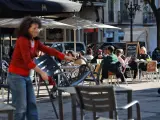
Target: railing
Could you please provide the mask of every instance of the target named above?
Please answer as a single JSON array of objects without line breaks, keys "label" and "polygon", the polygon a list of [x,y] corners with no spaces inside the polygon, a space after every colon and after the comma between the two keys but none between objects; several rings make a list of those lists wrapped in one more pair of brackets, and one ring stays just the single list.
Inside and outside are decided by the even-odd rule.
[{"label": "railing", "polygon": [[143,13],[143,22],[144,24],[151,23],[155,23],[156,21],[155,17],[154,16],[153,12],[147,12]]},{"label": "railing", "polygon": [[[117,22],[120,24],[125,23],[129,23],[130,22],[129,13],[126,11],[108,11],[108,22],[114,23],[114,22],[118,23]],[[118,16],[116,18],[116,19],[115,21],[114,15]]]},{"label": "railing", "polygon": [[[129,15],[128,11],[122,11],[120,12],[120,11],[118,11],[118,17],[119,19],[118,19],[118,22],[120,23],[120,22],[130,22]],[[121,15],[119,16],[119,15]],[[120,16],[122,16],[120,17]],[[121,20],[120,20],[121,19]]]}]

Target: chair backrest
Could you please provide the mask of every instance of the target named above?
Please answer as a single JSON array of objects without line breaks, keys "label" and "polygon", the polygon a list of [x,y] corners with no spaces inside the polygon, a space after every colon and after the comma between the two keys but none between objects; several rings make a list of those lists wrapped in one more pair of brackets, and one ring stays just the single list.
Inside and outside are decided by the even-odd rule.
[{"label": "chair backrest", "polygon": [[147,64],[147,72],[157,72],[157,61],[149,61]]},{"label": "chair backrest", "polygon": [[46,54],[42,56],[40,56],[40,57],[35,59],[35,63],[44,71],[47,72],[48,75],[51,76],[53,75],[55,71],[60,70],[60,68],[57,63],[54,59],[54,58]]},{"label": "chair backrest", "polygon": [[[82,65],[79,67],[79,70],[77,76],[74,78],[75,79],[74,82],[71,84],[71,86],[75,86],[82,82],[85,80],[85,78],[87,78],[91,73],[90,67],[88,65],[85,65],[85,64]],[[73,79],[73,78],[72,78]]]},{"label": "chair backrest", "polygon": [[116,110],[116,106],[114,90],[113,86],[77,86],[75,87],[79,100],[81,109],[89,111],[98,112],[114,111]]}]

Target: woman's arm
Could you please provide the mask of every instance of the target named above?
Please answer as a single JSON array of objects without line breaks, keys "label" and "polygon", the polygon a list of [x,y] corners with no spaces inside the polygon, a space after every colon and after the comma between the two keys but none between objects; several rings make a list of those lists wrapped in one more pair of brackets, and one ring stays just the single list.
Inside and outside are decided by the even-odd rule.
[{"label": "woman's arm", "polygon": [[67,56],[60,52],[54,48],[50,48],[44,45],[39,41],[38,42],[38,49],[43,52],[46,53],[51,56],[54,56],[60,59],[60,60],[64,60],[64,59],[73,61],[75,58]]},{"label": "woman's arm", "polygon": [[120,57],[118,57],[119,62],[121,63],[124,68],[125,66],[125,61]]},{"label": "woman's arm", "polygon": [[54,56],[62,60],[66,59],[65,58],[65,55],[54,48],[50,48],[44,45],[39,41],[38,42],[38,49],[43,52],[46,53],[51,56]]}]

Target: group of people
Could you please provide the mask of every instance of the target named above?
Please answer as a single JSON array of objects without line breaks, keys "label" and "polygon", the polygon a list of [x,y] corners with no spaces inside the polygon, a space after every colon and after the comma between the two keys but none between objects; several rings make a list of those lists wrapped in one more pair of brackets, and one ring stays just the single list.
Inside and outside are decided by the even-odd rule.
[{"label": "group of people", "polygon": [[[122,82],[125,82],[125,78],[127,78],[128,77],[126,73],[127,73],[128,67],[127,67],[128,65],[130,69],[134,71],[133,79],[136,79],[137,73],[139,68],[140,73],[142,71],[146,71],[147,69],[147,62],[145,62],[137,63],[137,59],[146,61],[150,61],[151,59],[149,55],[148,56],[147,51],[145,47],[141,47],[138,56],[135,58],[134,58],[131,56],[128,57],[124,55],[124,53],[123,49],[116,49],[112,46],[105,46],[103,50],[99,49],[96,56],[93,56],[93,50],[90,48],[88,48],[86,54],[80,52],[80,58],[82,58],[92,63],[96,63],[98,58],[103,60],[102,72],[102,76],[101,81],[102,83],[104,78],[105,79],[108,78],[108,73],[110,72],[114,73],[117,77],[121,79]],[[70,50],[68,53],[70,54]],[[74,57],[73,54],[72,57]]]}]

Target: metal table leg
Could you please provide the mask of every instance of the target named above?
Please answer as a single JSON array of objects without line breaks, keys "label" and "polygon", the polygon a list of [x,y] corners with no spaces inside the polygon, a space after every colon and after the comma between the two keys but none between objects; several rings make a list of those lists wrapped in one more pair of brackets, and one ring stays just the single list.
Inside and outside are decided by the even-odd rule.
[{"label": "metal table leg", "polygon": [[58,94],[59,102],[59,116],[60,120],[64,120],[63,111],[63,102],[62,91],[60,90],[58,90]]},{"label": "metal table leg", "polygon": [[[132,102],[132,91],[128,91],[127,93],[127,97],[128,103]],[[132,119],[132,108],[131,106],[128,110],[128,119]]]},{"label": "metal table leg", "polygon": [[77,113],[76,108],[76,94],[71,94],[71,98],[72,102],[71,101],[72,113],[72,120],[77,120],[77,116],[76,118],[77,114],[76,111]]},{"label": "metal table leg", "polygon": [[9,111],[8,114],[8,120],[13,120],[13,111]]}]

